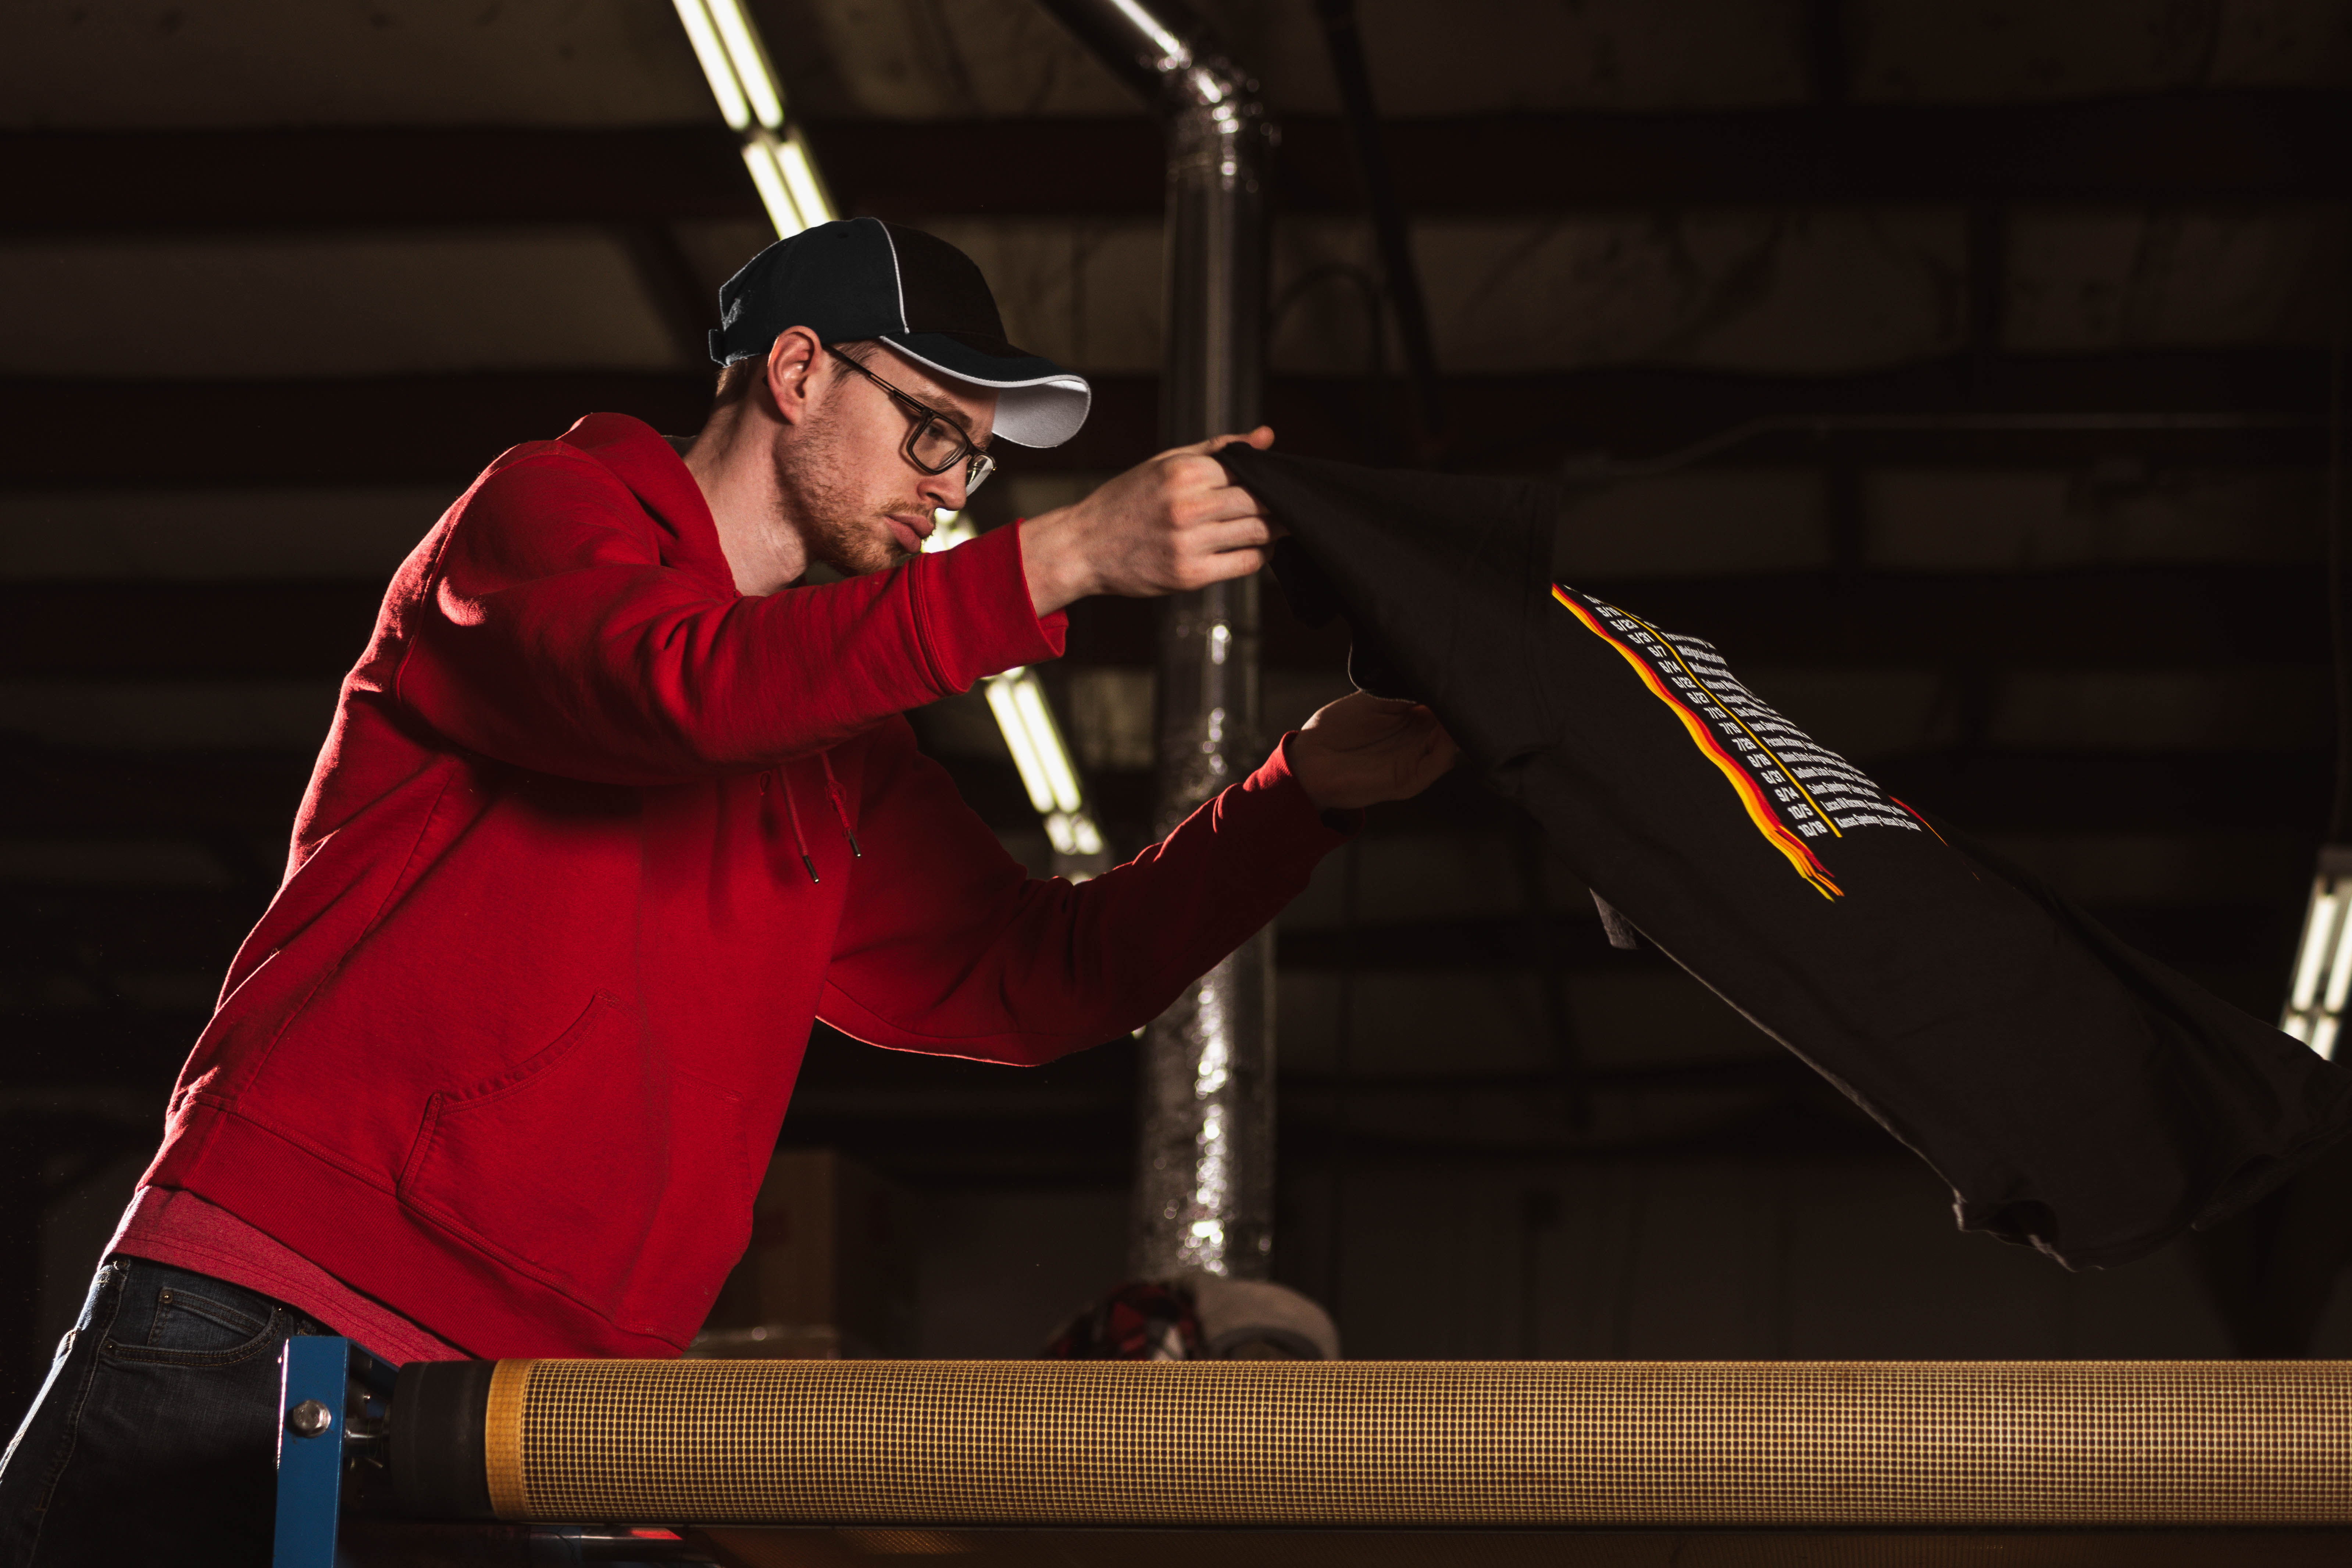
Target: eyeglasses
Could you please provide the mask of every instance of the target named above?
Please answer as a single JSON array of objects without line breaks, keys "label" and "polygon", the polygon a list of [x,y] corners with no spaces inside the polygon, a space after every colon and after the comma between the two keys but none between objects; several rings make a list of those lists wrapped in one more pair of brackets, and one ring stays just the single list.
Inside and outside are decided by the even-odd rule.
[{"label": "eyeglasses", "polygon": [[902,392],[841,351],[827,344],[826,352],[886,392],[908,413],[914,423],[901,450],[908,460],[921,471],[934,475],[946,472],[959,462],[965,464],[964,487],[967,497],[976,491],[995,468],[994,459],[974,445],[966,432],[946,414]]}]

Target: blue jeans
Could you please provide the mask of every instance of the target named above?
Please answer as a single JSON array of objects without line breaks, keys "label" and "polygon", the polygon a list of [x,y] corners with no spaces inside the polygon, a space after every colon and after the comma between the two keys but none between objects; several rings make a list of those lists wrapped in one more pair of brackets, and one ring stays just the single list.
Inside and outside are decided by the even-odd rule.
[{"label": "blue jeans", "polygon": [[77,1568],[96,1563],[267,1565],[272,1550],[280,1348],[291,1335],[331,1332],[293,1308],[249,1289],[181,1268],[117,1255],[101,1264],[77,1324],[63,1339],[42,1389],[0,1463],[0,1568]]}]

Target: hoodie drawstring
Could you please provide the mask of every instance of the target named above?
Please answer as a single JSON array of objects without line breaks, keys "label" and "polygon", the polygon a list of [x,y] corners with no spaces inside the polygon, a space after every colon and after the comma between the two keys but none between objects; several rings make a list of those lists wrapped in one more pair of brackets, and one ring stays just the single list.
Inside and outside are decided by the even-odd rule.
[{"label": "hoodie drawstring", "polygon": [[[820,880],[806,842],[797,807],[797,802],[783,765],[780,764],[771,771],[783,796],[797,850],[812,883],[816,883]],[[761,789],[765,793],[770,773],[762,773]]]},{"label": "hoodie drawstring", "polygon": [[[779,764],[771,771],[782,794],[797,851],[813,884],[820,881],[805,837],[798,810],[797,800],[784,765]],[[855,858],[862,858],[862,849],[850,825],[840,789],[830,765],[829,757],[820,752],[820,761],[825,775],[827,794],[837,819]],[[767,790],[769,773],[761,776],[761,793]]]},{"label": "hoodie drawstring", "polygon": [[820,752],[820,760],[825,778],[827,792],[841,827],[856,858],[862,858],[862,851],[849,820],[841,791],[830,764],[829,753]]}]

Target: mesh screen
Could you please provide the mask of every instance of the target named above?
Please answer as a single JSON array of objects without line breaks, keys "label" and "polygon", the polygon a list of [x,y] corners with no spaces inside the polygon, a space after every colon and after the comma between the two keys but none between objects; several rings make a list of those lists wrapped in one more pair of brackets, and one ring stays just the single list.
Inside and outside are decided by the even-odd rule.
[{"label": "mesh screen", "polygon": [[2352,1557],[2352,1531],[2323,1530],[1515,1530],[1158,1528],[1082,1526],[964,1527],[952,1531],[897,1527],[719,1526],[691,1531],[734,1568],[2342,1568]]},{"label": "mesh screen", "polygon": [[1496,1525],[2312,1525],[2352,1522],[2352,1363],[1770,1363],[598,1362],[528,1363],[518,1411],[488,1432],[491,1477],[520,1476],[492,1494],[502,1515],[551,1521],[652,1519],[737,1522]]}]

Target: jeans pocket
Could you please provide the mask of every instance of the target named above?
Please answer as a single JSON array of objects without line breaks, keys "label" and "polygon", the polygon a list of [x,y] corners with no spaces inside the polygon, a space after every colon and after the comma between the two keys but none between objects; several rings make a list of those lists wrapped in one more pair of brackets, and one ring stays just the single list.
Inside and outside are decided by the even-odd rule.
[{"label": "jeans pocket", "polygon": [[154,1316],[145,1342],[148,1348],[186,1350],[217,1353],[233,1351],[269,1327],[269,1314],[246,1311],[232,1304],[185,1289],[169,1288],[158,1291]]},{"label": "jeans pocket", "polygon": [[[155,1289],[151,1302],[126,1300],[103,1347],[109,1356],[120,1361],[188,1366],[226,1366],[273,1351],[294,1327],[292,1312],[256,1298],[240,1301],[228,1298],[246,1294],[231,1287],[209,1293],[175,1283]],[[145,1334],[134,1341],[137,1308],[149,1307],[152,1313]],[[142,1283],[133,1276],[132,1289]]]}]

